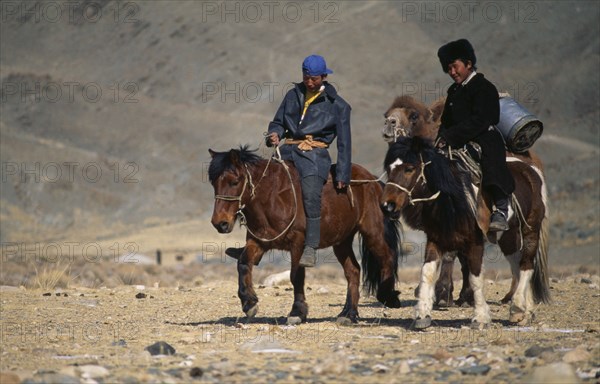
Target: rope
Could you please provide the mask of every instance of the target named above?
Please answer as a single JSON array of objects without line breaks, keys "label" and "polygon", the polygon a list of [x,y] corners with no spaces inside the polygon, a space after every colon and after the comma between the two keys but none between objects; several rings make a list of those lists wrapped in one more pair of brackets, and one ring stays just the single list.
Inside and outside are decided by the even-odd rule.
[{"label": "rope", "polygon": [[422,198],[412,199],[412,193],[421,180],[422,184],[427,184],[426,178],[424,173],[425,167],[431,163],[431,161],[425,163],[421,155],[421,168],[419,176],[410,190],[398,184],[388,181],[385,185],[390,185],[395,187],[408,194],[409,201],[409,205],[413,205],[417,202],[430,201],[435,200],[440,194],[440,190],[431,196],[426,198]]},{"label": "rope", "polygon": [[290,145],[297,144],[299,149],[303,151],[310,151],[314,148],[328,148],[329,146],[328,144],[320,141],[314,140],[312,135],[306,135],[304,139],[296,139],[298,140],[291,139],[286,139],[284,143]]},{"label": "rope", "polygon": [[379,182],[384,180],[386,177],[386,172],[383,172],[380,177],[376,179],[354,179],[350,180],[350,183],[358,184],[363,183]]},{"label": "rope", "polygon": [[[291,227],[295,221],[297,214],[298,209],[297,202],[297,196],[290,171],[285,161],[281,159],[281,155],[279,149],[279,147],[275,147],[273,154],[269,159],[268,163],[259,181],[260,182],[265,175],[268,167],[270,165],[272,158],[283,166],[288,176],[290,183],[292,191],[294,203],[294,214],[291,220],[287,226],[276,236],[269,239],[261,237],[254,233],[247,224],[247,220],[242,210],[245,207],[240,207],[237,213],[240,217],[240,224],[246,226],[247,231],[254,237],[259,240],[265,242],[270,242],[274,241],[278,239],[286,233]],[[277,152],[277,157],[273,156]]]},{"label": "rope", "polygon": [[[240,225],[246,226],[247,231],[256,239],[265,242],[271,242],[277,240],[289,230],[295,221],[298,209],[297,196],[289,168],[282,159],[279,151],[279,147],[275,147],[273,153],[270,157],[260,178],[255,185],[252,181],[252,176],[247,166],[245,166],[247,176],[245,177],[241,193],[237,196],[221,195],[215,195],[215,199],[227,201],[238,201],[239,206],[236,213],[240,218]],[[264,177],[270,164],[273,159],[279,163],[282,164],[288,176],[291,186],[293,197],[295,203],[294,210],[294,214],[291,220],[284,230],[276,236],[270,239],[264,238],[257,235],[249,228],[246,217],[243,211],[246,205],[242,203],[242,198],[249,183],[251,187],[250,194],[250,201],[256,196],[256,191],[257,187]],[[275,157],[275,153],[277,153],[277,157]]]}]

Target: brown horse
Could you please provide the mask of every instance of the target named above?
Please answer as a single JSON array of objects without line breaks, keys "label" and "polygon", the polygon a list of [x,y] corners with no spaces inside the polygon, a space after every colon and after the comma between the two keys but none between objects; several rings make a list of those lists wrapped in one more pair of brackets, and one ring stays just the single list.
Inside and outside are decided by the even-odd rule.
[{"label": "brown horse", "polygon": [[[388,149],[384,164],[389,180],[384,189],[380,205],[388,216],[397,217],[401,214],[409,225],[422,228],[427,236],[424,264],[422,268],[415,324],[415,328],[425,328],[431,325],[431,313],[434,297],[434,282],[437,278],[439,263],[444,252],[458,251],[458,257],[468,266],[470,286],[473,290],[475,314],[471,324],[477,328],[492,321],[483,292],[483,278],[482,274],[484,243],[486,228],[481,229],[482,224],[478,222],[479,208],[476,203],[478,192],[471,182],[471,174],[458,161],[450,160],[441,154],[428,142],[420,138],[401,138]],[[509,322],[527,324],[532,318],[534,301],[548,303],[550,299],[547,269],[547,255],[545,247],[540,247],[540,236],[544,236],[547,229],[545,212],[546,191],[541,175],[522,161],[509,162],[509,168],[516,182],[516,210],[509,213],[509,230],[504,232],[498,241],[501,250],[507,256],[514,255],[520,258],[519,282],[512,300]]]},{"label": "brown horse", "polygon": [[[273,249],[285,250],[291,252],[291,269],[290,278],[294,288],[294,303],[288,317],[288,324],[307,320],[308,310],[304,292],[305,268],[298,266],[304,243],[305,220],[298,173],[292,164],[274,159],[263,159],[245,147],[224,152],[209,151],[212,157],[209,169],[209,178],[215,192],[215,204],[211,222],[220,233],[230,233],[238,216],[243,216],[248,229],[245,249],[238,259],[239,288],[238,293],[244,311],[248,317],[256,316],[258,299],[252,285],[252,270],[266,251]],[[321,240],[319,248],[332,246],[336,257],[342,266],[348,283],[346,302],[339,316],[341,322],[357,322],[360,278],[360,267],[354,254],[352,245],[354,236],[358,231],[362,237],[361,248],[364,285],[369,293],[375,293],[378,300],[386,306],[396,308],[400,307],[399,292],[394,289],[397,278],[397,269],[400,249],[399,232],[395,222],[385,218],[379,207],[378,198],[382,192],[382,186],[375,177],[362,167],[352,164],[352,179],[361,181],[352,184],[346,192],[337,191],[334,187],[330,176],[323,190],[321,220]]]},{"label": "brown horse", "polygon": [[[392,144],[400,137],[420,137],[432,142],[436,139],[441,121],[441,117],[444,108],[445,98],[441,98],[428,107],[409,96],[400,96],[395,99],[392,104],[384,114],[385,122],[382,134],[385,141]],[[435,288],[436,298],[436,304],[443,306],[453,306],[453,269],[456,252],[452,252],[443,255],[441,272]],[[543,166],[540,158],[532,151],[517,154],[507,151],[507,160],[520,161],[530,165],[543,176]],[[467,265],[461,263],[463,280],[463,284],[457,303],[459,305],[473,304],[473,292],[469,284],[469,271]],[[512,256],[508,258],[513,276],[510,291],[502,298],[502,303],[507,303],[511,300],[519,281],[519,260]],[[541,246],[546,248],[547,238],[543,236]]]}]

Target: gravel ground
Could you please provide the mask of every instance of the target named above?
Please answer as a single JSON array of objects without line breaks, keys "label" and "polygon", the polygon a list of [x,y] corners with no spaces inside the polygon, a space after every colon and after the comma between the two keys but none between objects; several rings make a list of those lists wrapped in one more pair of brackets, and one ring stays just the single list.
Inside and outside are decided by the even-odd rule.
[{"label": "gravel ground", "polygon": [[[285,326],[285,317],[292,304],[291,286],[287,282],[272,286],[257,285],[260,309],[258,316],[250,321],[242,316],[235,281],[210,281],[199,286],[170,288],[121,285],[113,288],[72,288],[48,291],[3,286],[0,291],[2,334],[0,382],[49,383],[97,383],[272,382],[495,382],[598,382],[600,375],[600,278],[595,275],[583,274],[552,278],[553,305],[538,306],[535,323],[530,327],[514,327],[507,322],[509,307],[499,303],[511,284],[509,280],[487,280],[486,294],[494,323],[485,330],[475,331],[466,327],[473,309],[456,307],[434,311],[434,326],[423,332],[411,331],[414,284],[399,284],[404,307],[397,309],[385,309],[371,297],[362,297],[359,309],[361,318],[357,325],[339,326],[335,321],[345,299],[345,285],[338,279],[329,279],[317,270],[308,273],[307,299],[310,306],[309,321],[298,326]],[[152,355],[146,348],[157,342],[168,343],[161,348],[162,355]]]}]

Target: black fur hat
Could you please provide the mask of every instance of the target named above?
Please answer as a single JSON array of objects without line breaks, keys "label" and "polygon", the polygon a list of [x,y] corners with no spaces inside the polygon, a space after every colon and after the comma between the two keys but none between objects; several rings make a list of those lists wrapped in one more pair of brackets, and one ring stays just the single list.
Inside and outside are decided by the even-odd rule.
[{"label": "black fur hat", "polygon": [[468,40],[464,39],[459,39],[459,40],[450,42],[440,47],[437,54],[444,72],[448,72],[448,65],[458,59],[461,59],[465,62],[470,60],[474,69],[476,65],[476,58],[474,50],[472,46]]}]

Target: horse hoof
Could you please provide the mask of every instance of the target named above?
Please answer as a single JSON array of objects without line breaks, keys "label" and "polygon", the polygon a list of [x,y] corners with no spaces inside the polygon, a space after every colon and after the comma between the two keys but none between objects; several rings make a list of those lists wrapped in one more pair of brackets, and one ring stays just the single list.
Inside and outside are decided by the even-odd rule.
[{"label": "horse hoof", "polygon": [[246,312],[247,317],[250,318],[254,318],[258,312],[258,304],[256,304],[247,311]]},{"label": "horse hoof", "polygon": [[289,316],[287,319],[287,325],[298,325],[302,323],[302,318],[298,316]]},{"label": "horse hoof", "polygon": [[347,317],[338,317],[336,320],[336,324],[340,326],[350,326],[354,323],[357,322]]},{"label": "horse hoof", "polygon": [[416,329],[424,329],[430,327],[432,322],[431,318],[428,314],[425,318],[418,318],[415,320],[414,327]]},{"label": "horse hoof", "polygon": [[517,312],[519,313],[512,313],[509,318],[509,322],[515,324],[519,324],[525,321],[525,314],[521,312]]},{"label": "horse hoof", "polygon": [[473,320],[470,325],[470,328],[474,330],[483,330],[483,329],[487,328],[488,324]]}]

